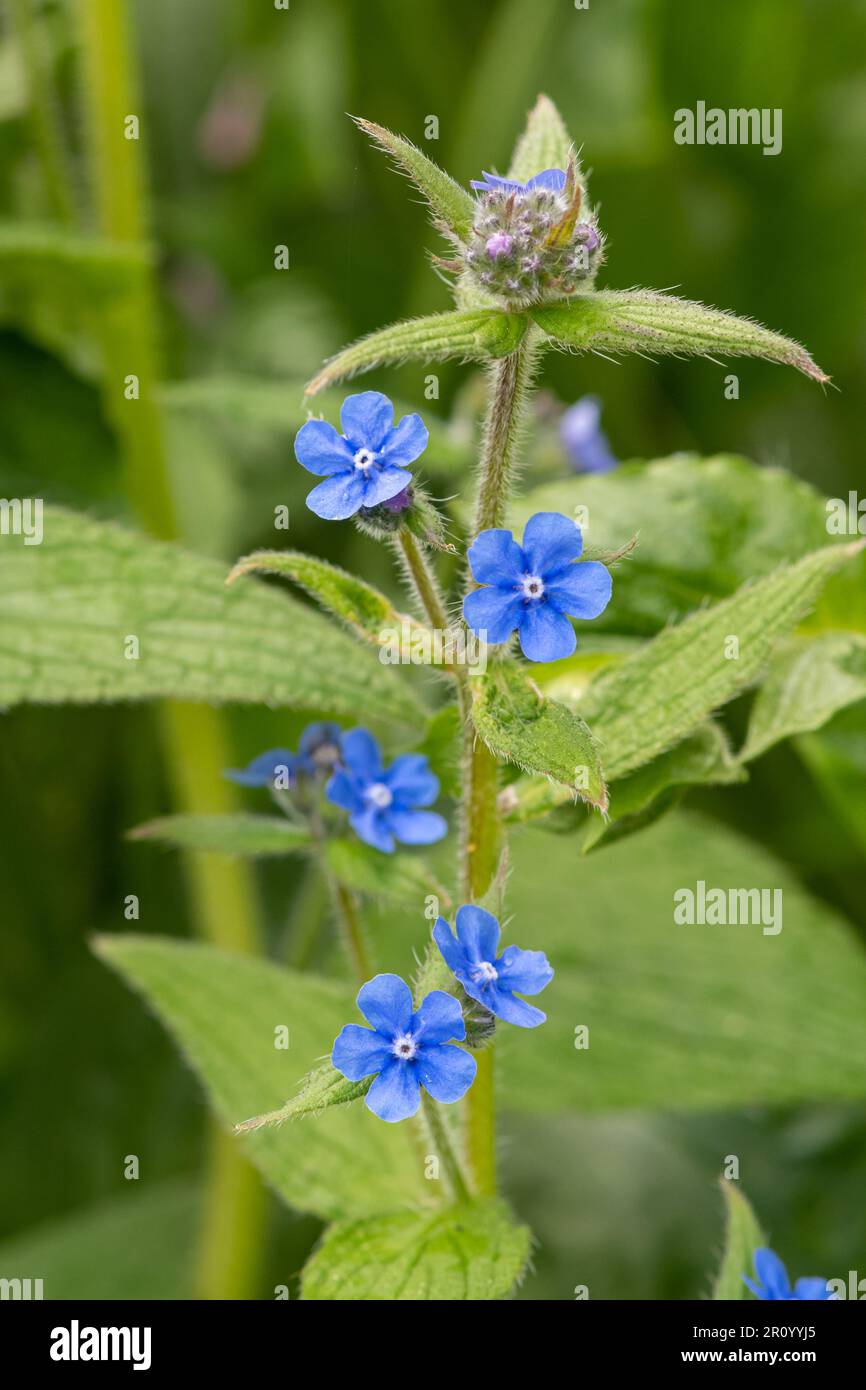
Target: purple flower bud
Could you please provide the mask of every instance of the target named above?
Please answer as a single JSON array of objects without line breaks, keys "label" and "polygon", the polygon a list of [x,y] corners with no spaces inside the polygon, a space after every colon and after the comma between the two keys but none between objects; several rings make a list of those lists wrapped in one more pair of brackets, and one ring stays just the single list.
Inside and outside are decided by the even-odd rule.
[{"label": "purple flower bud", "polygon": [[497,232],[487,240],[485,248],[487,256],[492,260],[496,260],[503,256],[510,256],[513,245],[513,238],[508,234],[501,232]]},{"label": "purple flower bud", "polygon": [[591,253],[597,249],[600,243],[600,237],[595,227],[585,223],[579,223],[575,229],[574,234],[574,240],[578,241],[583,244],[588,252]]},{"label": "purple flower bud", "polygon": [[394,496],[384,501],[381,505],[388,511],[397,514],[401,513],[409,508],[412,503],[412,496],[411,487],[408,486]]}]

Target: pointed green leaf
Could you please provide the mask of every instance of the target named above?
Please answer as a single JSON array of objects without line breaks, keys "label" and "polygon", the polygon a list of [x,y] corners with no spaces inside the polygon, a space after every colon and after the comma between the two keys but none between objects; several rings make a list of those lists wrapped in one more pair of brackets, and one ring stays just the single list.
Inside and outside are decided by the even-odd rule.
[{"label": "pointed green leaf", "polygon": [[515,147],[508,173],[508,178],[524,182],[545,169],[554,168],[565,170],[573,147],[569,134],[557,109],[548,96],[541,94],[529,114],[526,126]]},{"label": "pointed green leaf", "polygon": [[397,1301],[407,1300],[460,1301],[505,1299],[523,1274],[530,1252],[531,1238],[528,1228],[516,1223],[504,1201],[488,1198],[431,1212],[404,1212],[367,1220],[342,1222],[330,1228],[303,1270],[302,1295],[306,1300]]},{"label": "pointed green leaf", "polygon": [[[94,947],[156,1011],[207,1088],[217,1113],[229,1127],[281,1104],[298,1078],[327,1056],[342,1025],[355,1018],[354,989],[345,984],[279,968],[266,962],[184,942],[131,935],[98,937]],[[431,1195],[408,1125],[385,1125],[363,1107],[341,1106],[310,1124],[263,1128],[237,1141],[288,1205],[329,1219],[372,1214],[424,1202]],[[277,1028],[288,1029],[288,1049],[275,1046]]]},{"label": "pointed green leaf", "polygon": [[363,1097],[370,1088],[374,1079],[371,1075],[358,1082],[350,1082],[328,1062],[312,1070],[301,1082],[297,1093],[278,1109],[258,1115],[234,1125],[235,1134],[245,1134],[267,1127],[280,1125],[286,1121],[320,1114],[328,1109],[347,1104]]},{"label": "pointed green leaf", "polygon": [[364,581],[333,565],[301,552],[283,551],[259,551],[240,559],[230,573],[225,583],[231,584],[242,575],[257,572],[276,574],[289,578],[319,602],[321,606],[338,618],[358,637],[377,646],[394,641],[394,633],[405,632],[410,642],[415,638],[430,638],[429,629],[409,615],[398,612],[387,597]]},{"label": "pointed green leaf", "polygon": [[437,895],[446,907],[450,904],[450,898],[422,859],[405,850],[393,855],[386,855],[359,841],[346,838],[334,838],[328,842],[325,853],[329,869],[336,879],[350,890],[378,898],[421,906],[429,895]]},{"label": "pointed green leaf", "polygon": [[713,357],[725,355],[755,357],[793,366],[819,383],[830,380],[800,345],[749,320],[693,302],[644,290],[602,291],[575,295],[566,301],[532,310],[532,317],[557,347],[579,351],[589,350],[605,354],[636,352],[651,358],[660,354]]},{"label": "pointed green leaf", "polygon": [[[811,606],[825,581],[862,547],[860,542],[825,548],[740,589],[736,594],[666,630],[629,657],[600,675],[588,690],[580,708],[599,743],[608,780],[619,779],[675,744],[713,712],[758,678],[767,663],[774,648]],[[736,638],[737,651],[729,644]]]},{"label": "pointed green leaf", "polygon": [[179,814],[155,819],[128,831],[128,839],[151,841],[175,848],[234,856],[266,856],[287,854],[310,847],[310,834],[305,828],[280,818],[239,813],[222,815]]},{"label": "pointed green leaf", "polygon": [[528,772],[544,774],[566,786],[572,795],[604,810],[607,806],[607,792],[598,749],[590,729],[581,717],[556,701],[541,695],[516,666],[497,665],[474,684],[472,718],[477,732],[494,753]]},{"label": "pointed green leaf", "polygon": [[517,347],[526,329],[528,321],[526,315],[486,309],[482,310],[458,310],[399,322],[359,340],[328,361],[306,388],[307,394],[312,395],[332,384],[379,366],[397,365],[411,360],[442,361],[457,359],[464,362],[485,361],[508,355]]},{"label": "pointed green leaf", "polygon": [[746,741],[740,755],[743,762],[755,758],[780,740],[819,729],[839,710],[866,697],[866,636],[858,633],[829,632],[794,639],[776,654],[755,699],[750,718]]},{"label": "pointed green leaf", "polygon": [[733,1182],[723,1180],[721,1184],[726,1206],[726,1231],[724,1252],[712,1295],[714,1300],[742,1301],[752,1299],[753,1295],[743,1281],[743,1274],[753,1278],[753,1257],[755,1250],[766,1245],[766,1240],[756,1217],[748,1201]]},{"label": "pointed green leaf", "polygon": [[[354,719],[361,705],[372,719],[409,724],[417,717],[419,702],[407,682],[310,608],[257,581],[227,590],[224,565],[109,523],[99,522],[61,509],[45,507],[43,544],[26,547],[18,536],[0,536],[0,704],[117,701],[166,697],[192,701],[263,703],[321,710]],[[130,655],[129,637],[137,639],[137,657]]]},{"label": "pointed green leaf", "polygon": [[460,240],[468,236],[475,215],[475,201],[469,193],[409,141],[366,119],[353,117],[356,124],[377,144],[392,157],[399,168],[415,185],[424,196],[436,217]]}]

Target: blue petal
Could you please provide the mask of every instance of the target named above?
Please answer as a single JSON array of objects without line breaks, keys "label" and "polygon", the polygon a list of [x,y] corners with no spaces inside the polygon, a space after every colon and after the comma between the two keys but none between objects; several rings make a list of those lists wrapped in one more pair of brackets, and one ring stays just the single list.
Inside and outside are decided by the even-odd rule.
[{"label": "blue petal", "polygon": [[565,658],[573,654],[576,647],[576,636],[569,620],[543,600],[526,605],[521,614],[519,626],[519,638],[522,651],[529,660],[536,662],[548,662]]},{"label": "blue petal", "polygon": [[342,731],[338,724],[328,721],[316,721],[305,728],[299,740],[299,760],[303,760],[306,770],[311,773],[333,766],[339,756]]},{"label": "blue petal", "polygon": [[618,461],[611,452],[608,440],[600,428],[601,404],[596,396],[584,396],[563,413],[559,425],[560,439],[571,467],[578,471],[605,472],[617,467]]},{"label": "blue petal", "polygon": [[475,962],[484,961],[492,963],[496,959],[500,934],[500,927],[496,918],[486,910],[474,905],[464,905],[459,908],[456,915],[456,931],[458,939],[470,961]]},{"label": "blue petal", "polygon": [[295,439],[295,454],[299,463],[311,473],[321,476],[352,471],[354,467],[352,451],[342,437],[330,423],[319,420],[310,420],[300,429]]},{"label": "blue petal", "polygon": [[832,1297],[827,1287],[827,1281],[817,1277],[800,1277],[796,1282],[794,1288],[794,1298],[800,1300],[828,1300],[832,1301]]},{"label": "blue petal", "polygon": [[500,989],[496,982],[485,989],[483,996],[480,1000],[495,1016],[513,1025],[523,1027],[535,1027],[547,1021],[545,1013],[512,994],[506,989]]},{"label": "blue petal", "polygon": [[521,192],[525,190],[525,185],[516,180],[512,180],[483,171],[481,181],[471,180],[471,187],[479,191],[488,192],[496,189],[509,192],[516,191]]},{"label": "blue petal", "polygon": [[364,504],[364,479],[359,471],[354,470],[350,473],[342,473],[326,479],[312,490],[306,498],[306,506],[320,518],[328,520],[344,520],[355,514]]},{"label": "blue petal", "polygon": [[354,775],[364,782],[375,782],[383,777],[383,765],[380,749],[374,736],[365,728],[357,728],[342,735],[340,746],[343,760]]},{"label": "blue petal", "polygon": [[394,1059],[382,1071],[372,1085],[365,1098],[365,1105],[382,1120],[393,1123],[409,1118],[417,1112],[420,1102],[420,1087],[415,1064]]},{"label": "blue petal", "polygon": [[519,583],[525,570],[523,552],[510,531],[503,529],[490,529],[481,532],[469,548],[467,554],[473,576],[477,582],[497,585],[504,587]]},{"label": "blue petal", "polygon": [[396,974],[379,974],[362,986],[357,996],[357,1005],[372,1027],[386,1038],[390,1038],[409,1029],[413,1011],[412,995],[408,985]]},{"label": "blue petal", "polygon": [[544,188],[556,192],[563,191],[566,180],[566,172],[560,169],[552,168],[544,170],[530,178],[525,186],[528,189],[537,188]]},{"label": "blue petal", "polygon": [[286,773],[289,784],[294,783],[298,759],[289,749],[271,749],[257,756],[243,769],[226,769],[223,775],[228,779],[240,785],[254,787],[273,785],[278,772]]},{"label": "blue petal", "polygon": [[363,447],[375,452],[379,450],[393,424],[393,405],[383,393],[375,391],[366,391],[346,397],[342,405],[340,415],[342,430],[354,452]]},{"label": "blue petal", "polygon": [[444,960],[454,974],[465,973],[472,963],[464,948],[456,939],[448,923],[440,916],[434,925],[433,938]]},{"label": "blue petal", "polygon": [[413,1017],[410,1028],[411,1034],[419,1043],[423,1040],[424,1047],[446,1042],[453,1039],[462,1040],[466,1037],[464,1019],[460,1004],[454,996],[442,990],[434,990],[427,994]]},{"label": "blue petal", "polygon": [[792,1291],[784,1264],[776,1253],[767,1248],[759,1248],[754,1253],[753,1261],[757,1279],[765,1288],[770,1299],[787,1299]]},{"label": "blue petal", "polygon": [[439,779],[430,769],[428,757],[421,754],[404,754],[395,759],[384,775],[383,780],[391,791],[397,803],[402,807],[411,807],[428,805],[435,801],[439,793]]},{"label": "blue petal", "polygon": [[582,535],[579,527],[567,516],[554,512],[538,512],[526,523],[522,540],[522,546],[529,572],[542,577],[552,576],[570,562],[576,560],[582,552]]},{"label": "blue petal", "polygon": [[471,1054],[456,1046],[447,1043],[431,1046],[425,1046],[419,1051],[416,1062],[418,1079],[435,1101],[446,1104],[454,1103],[463,1097],[473,1082],[477,1071],[477,1061]]},{"label": "blue petal", "polygon": [[440,815],[434,812],[419,810],[405,810],[392,807],[385,812],[385,820],[388,827],[398,841],[408,845],[425,845],[435,843],[444,838],[448,830],[447,821]]},{"label": "blue petal", "polygon": [[380,1072],[392,1054],[389,1040],[373,1030],[351,1023],[343,1028],[334,1043],[331,1057],[332,1065],[350,1081],[358,1081],[367,1076]]},{"label": "blue petal", "polygon": [[325,788],[325,794],[328,801],[352,813],[357,813],[364,809],[365,803],[356,779],[339,766],[332,775]]},{"label": "blue petal", "polygon": [[585,561],[568,567],[546,586],[545,597],[557,611],[582,619],[593,619],[603,612],[610,600],[612,589],[612,578],[606,567],[600,561]]},{"label": "blue petal", "polygon": [[487,644],[494,645],[507,641],[518,625],[524,609],[524,602],[521,596],[499,588],[488,587],[474,590],[465,597],[463,604],[463,616],[468,625],[477,635],[482,635]]},{"label": "blue petal", "polygon": [[349,818],[349,824],[359,839],[383,853],[394,853],[395,844],[386,811],[374,806],[365,806],[362,810],[352,813]]},{"label": "blue petal", "polygon": [[371,508],[391,499],[407,488],[412,481],[412,474],[398,467],[388,465],[380,468],[373,468],[363,480],[363,507]]},{"label": "blue petal", "polygon": [[553,978],[554,972],[545,954],[541,951],[527,951],[511,945],[503,953],[501,957],[496,963],[498,974],[497,984],[504,989],[522,994],[537,994],[547,986]]},{"label": "blue petal", "polygon": [[741,1279],[757,1298],[763,1300],[767,1300],[769,1296],[760,1285],[756,1284],[752,1279],[745,1275],[740,1275]]},{"label": "blue petal", "polygon": [[380,458],[391,465],[406,465],[415,461],[426,449],[429,437],[428,430],[419,414],[413,413],[402,418],[398,424],[385,439],[381,448]]}]

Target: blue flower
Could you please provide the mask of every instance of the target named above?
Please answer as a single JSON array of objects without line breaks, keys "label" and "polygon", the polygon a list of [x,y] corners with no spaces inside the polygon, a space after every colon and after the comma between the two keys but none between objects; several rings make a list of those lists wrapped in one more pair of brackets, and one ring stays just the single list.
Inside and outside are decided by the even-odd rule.
[{"label": "blue flower", "polygon": [[767,1301],[822,1300],[834,1301],[834,1297],[829,1291],[826,1280],[815,1277],[803,1277],[797,1280],[792,1290],[784,1264],[774,1252],[767,1248],[759,1248],[753,1254],[756,1282],[744,1275],[740,1277],[758,1299]]},{"label": "blue flower", "polygon": [[352,1082],[374,1074],[376,1078],[365,1098],[366,1106],[381,1119],[393,1123],[413,1116],[419,1107],[421,1085],[438,1102],[449,1104],[461,1099],[474,1080],[477,1068],[474,1056],[447,1041],[465,1039],[465,1026],[459,1001],[444,991],[433,991],[425,997],[418,1011],[414,1011],[410,988],[398,975],[379,974],[361,988],[356,1001],[371,1028],[351,1024],[343,1027],[332,1049],[332,1065]]},{"label": "blue flower", "polygon": [[575,564],[582,551],[581,529],[565,515],[545,512],[535,514],[525,526],[522,547],[506,529],[483,530],[467,553],[475,580],[490,587],[473,590],[464,600],[463,615],[470,628],[490,644],[505,643],[516,628],[524,655],[533,662],[547,662],[570,656],[576,648],[576,634],[566,614],[582,619],[596,618],[610,601],[612,582],[608,570],[598,560]]},{"label": "blue flower", "polygon": [[252,759],[244,769],[228,769],[223,773],[226,778],[240,785],[251,787],[259,787],[270,786],[275,789],[287,789],[296,785],[299,768],[299,758],[288,749],[277,748],[265,752]]},{"label": "blue flower", "polygon": [[456,913],[456,939],[446,921],[440,917],[435,924],[433,935],[442,956],[468,995],[501,1020],[524,1027],[534,1027],[544,1022],[547,1016],[540,1010],[516,997],[515,993],[536,994],[542,991],[552,979],[554,972],[543,952],[522,950],[510,945],[501,955],[497,955],[501,929],[496,917],[480,907],[465,904]]},{"label": "blue flower", "polygon": [[395,840],[410,845],[428,844],[440,840],[447,832],[447,824],[441,815],[420,808],[430,806],[438,796],[440,782],[430,769],[427,757],[418,753],[399,756],[386,771],[377,742],[367,730],[360,728],[341,736],[341,761],[326,787],[326,798],[349,812],[349,823],[361,840],[383,852],[393,853]]},{"label": "blue flower", "polygon": [[307,726],[301,735],[297,761],[300,768],[309,776],[314,776],[318,773],[332,770],[339,761],[342,730],[338,724],[328,721],[317,721]]},{"label": "blue flower", "polygon": [[559,427],[560,438],[570,465],[575,471],[606,472],[618,466],[618,461],[612,453],[607,438],[600,428],[601,402],[597,397],[589,395],[581,398],[563,413]]},{"label": "blue flower", "polygon": [[561,192],[564,188],[566,180],[566,172],[555,168],[545,170],[535,175],[524,184],[516,180],[501,177],[482,171],[482,181],[471,180],[471,188],[482,192],[501,191],[509,193],[513,192],[522,195],[535,188],[542,188],[554,192]]},{"label": "blue flower", "polygon": [[319,517],[335,520],[348,518],[363,508],[373,508],[397,496],[412,482],[412,475],[405,468],[423,453],[428,441],[428,431],[418,414],[407,415],[394,427],[392,402],[381,392],[368,391],[346,397],[340,411],[342,435],[328,422],[310,419],[299,431],[294,442],[297,460],[310,472],[325,478],[307,497],[307,506]]}]

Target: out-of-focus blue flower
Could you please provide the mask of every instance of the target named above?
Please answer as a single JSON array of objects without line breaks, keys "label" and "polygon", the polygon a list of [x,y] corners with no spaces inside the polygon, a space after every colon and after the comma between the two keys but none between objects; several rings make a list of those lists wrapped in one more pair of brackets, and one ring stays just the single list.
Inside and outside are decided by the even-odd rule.
[{"label": "out-of-focus blue flower", "polygon": [[255,757],[244,769],[228,769],[223,773],[226,778],[240,785],[251,787],[260,787],[269,786],[278,790],[288,789],[296,785],[299,770],[299,759],[291,750],[278,748],[267,751]]},{"label": "out-of-focus blue flower", "polygon": [[317,721],[307,726],[301,735],[297,761],[301,770],[310,776],[332,771],[339,761],[342,730],[338,724],[327,721]]},{"label": "out-of-focus blue flower", "polygon": [[569,463],[575,471],[606,472],[618,466],[618,461],[611,451],[607,438],[600,427],[601,405],[599,398],[589,395],[581,398],[564,412],[561,418],[559,428],[560,439]]},{"label": "out-of-focus blue flower", "polygon": [[307,507],[324,519],[346,519],[362,509],[373,508],[397,496],[413,481],[407,466],[418,458],[427,446],[428,432],[419,414],[406,415],[394,426],[392,402],[381,392],[367,391],[346,397],[340,411],[342,435],[329,422],[311,419],[299,431],[295,440],[295,455],[304,468],[325,479],[307,496]]},{"label": "out-of-focus blue flower", "polygon": [[514,192],[521,195],[533,189],[542,188],[554,192],[560,192],[565,188],[566,172],[556,168],[544,170],[530,178],[526,183],[502,177],[483,171],[481,180],[471,180],[471,187],[480,192],[502,191],[508,193]]},{"label": "out-of-focus blue flower", "polygon": [[755,1281],[745,1275],[741,1276],[744,1282],[758,1299],[768,1301],[821,1300],[834,1301],[834,1296],[829,1291],[826,1280],[816,1277],[800,1277],[792,1289],[784,1264],[776,1253],[767,1248],[758,1248],[753,1255]]},{"label": "out-of-focus blue flower", "polygon": [[429,844],[441,839],[447,832],[447,824],[441,815],[422,809],[435,801],[439,792],[439,780],[430,769],[427,757],[420,754],[406,754],[397,758],[386,770],[376,740],[366,729],[358,728],[341,737],[341,762],[326,786],[328,800],[349,812],[349,823],[361,840],[386,854],[394,851],[396,841],[411,845]]},{"label": "out-of-focus blue flower", "polygon": [[500,1019],[522,1027],[534,1027],[544,1022],[547,1016],[540,1010],[516,997],[517,993],[534,995],[542,991],[553,978],[554,972],[543,952],[522,950],[511,945],[499,956],[500,925],[493,915],[478,906],[464,905],[458,909],[456,916],[456,939],[445,919],[438,918],[433,931],[434,939],[446,963],[460,982],[467,994]]},{"label": "out-of-focus blue flower", "polygon": [[484,530],[469,548],[468,556],[474,579],[485,586],[472,592],[464,599],[463,614],[468,626],[492,645],[505,642],[516,629],[524,655],[531,661],[546,662],[570,656],[576,648],[576,635],[567,615],[583,619],[594,619],[604,610],[611,596],[612,582],[608,570],[598,561],[577,562],[582,550],[581,529],[564,514],[536,513],[527,523],[520,546],[505,529]]},{"label": "out-of-focus blue flower", "polygon": [[399,976],[382,973],[361,987],[356,1003],[371,1027],[349,1024],[342,1029],[333,1046],[332,1063],[349,1081],[359,1081],[372,1074],[376,1077],[365,1098],[366,1106],[386,1122],[397,1122],[415,1115],[420,1103],[421,1085],[438,1102],[449,1104],[461,1099],[475,1079],[477,1064],[471,1054],[448,1041],[465,1039],[465,1026],[459,1001],[444,991],[431,991],[415,1012],[410,988]]}]

